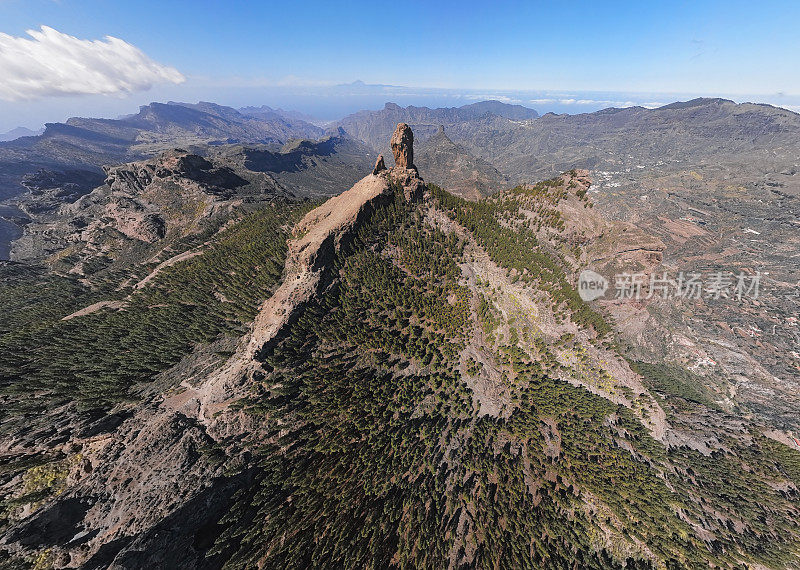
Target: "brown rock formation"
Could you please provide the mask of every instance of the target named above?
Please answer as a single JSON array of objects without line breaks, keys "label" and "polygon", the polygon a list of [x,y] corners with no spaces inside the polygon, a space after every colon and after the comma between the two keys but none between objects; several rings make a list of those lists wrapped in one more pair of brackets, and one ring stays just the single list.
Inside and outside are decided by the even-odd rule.
[{"label": "brown rock formation", "polygon": [[[376,163],[376,175],[368,175],[351,188],[307,213],[294,229],[293,238],[289,240],[284,279],[278,289],[262,305],[249,333],[242,337],[228,361],[209,375],[187,364],[171,381],[183,380],[180,389],[157,397],[130,417],[85,455],[93,468],[64,493],[9,531],[2,545],[23,557],[30,554],[26,541],[45,543],[53,536],[74,536],[76,527],[86,532],[76,541],[53,546],[52,553],[60,567],[105,566],[114,558],[127,559],[137,567],[145,567],[141,552],[167,552],[163,567],[201,567],[202,555],[194,546],[193,538],[208,521],[220,516],[236,486],[251,484],[247,480],[250,443],[266,436],[248,414],[232,404],[249,394],[255,380],[264,376],[263,353],[335,277],[334,266],[335,255],[350,244],[372,212],[394,200],[394,193],[402,191],[409,201],[422,195],[426,187],[414,168],[386,169],[381,156]],[[229,460],[223,464],[213,462],[195,450],[223,444]],[[153,532],[159,525],[181,516],[181,535]],[[230,478],[224,476],[224,466],[235,465],[241,474]],[[409,142],[403,144],[403,151],[410,161],[411,147]],[[404,141],[412,140],[411,130],[406,126]]]},{"label": "brown rock formation", "polygon": [[395,167],[405,169],[415,169],[413,162],[413,133],[410,127],[405,123],[399,123],[391,138],[390,142],[395,161]]},{"label": "brown rock formation", "polygon": [[387,169],[385,165],[384,159],[382,154],[380,154],[377,160],[374,168],[372,174],[376,175],[383,171]]}]

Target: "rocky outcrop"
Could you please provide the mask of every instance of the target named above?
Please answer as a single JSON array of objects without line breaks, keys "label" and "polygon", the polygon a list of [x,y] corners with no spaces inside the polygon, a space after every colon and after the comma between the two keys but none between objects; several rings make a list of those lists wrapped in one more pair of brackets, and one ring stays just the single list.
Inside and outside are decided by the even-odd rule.
[{"label": "rocky outcrop", "polygon": [[59,206],[76,200],[101,184],[104,178],[101,172],[90,171],[73,169],[73,170],[56,171],[44,169],[40,169],[34,173],[24,175],[21,184],[27,189],[29,196],[36,199],[34,203],[38,212],[55,210]]},{"label": "rocky outcrop", "polygon": [[395,167],[403,169],[415,169],[413,162],[413,133],[410,127],[405,123],[399,123],[391,138],[390,142],[395,161]]},{"label": "rocky outcrop", "polygon": [[127,190],[132,187],[142,190],[151,184],[154,178],[167,179],[177,179],[196,183],[209,193],[224,195],[248,183],[248,181],[239,176],[229,167],[216,165],[201,156],[186,152],[180,148],[160,154],[156,159],[118,166],[105,168],[107,173],[106,184],[114,190],[120,190],[120,184],[124,185],[122,189]]},{"label": "rocky outcrop", "polygon": [[386,170],[384,159],[382,154],[380,154],[377,160],[374,168],[372,174],[376,175],[385,170]]},{"label": "rocky outcrop", "polygon": [[305,305],[318,290],[329,265],[342,246],[350,241],[363,220],[381,204],[391,198],[392,186],[388,176],[371,174],[360,181],[351,189],[329,200],[306,215],[294,229],[295,238],[289,242],[289,250],[286,265],[286,274],[282,285],[270,299],[265,303],[255,321],[247,352],[247,359],[253,359]]},{"label": "rocky outcrop", "polygon": [[[404,168],[397,166],[391,170],[386,169],[381,155],[372,173],[364,178],[349,190],[332,198],[307,214],[294,228],[295,239],[290,241],[284,282],[278,290],[265,304],[255,322],[247,353],[248,360],[256,357],[259,351],[276,336],[279,330],[290,321],[294,311],[300,310],[319,288],[325,272],[336,254],[353,239],[359,225],[378,207],[390,199],[395,188],[401,188],[407,201],[421,197],[425,187],[415,168]],[[403,132],[402,154],[409,158],[413,156],[413,135],[407,125],[399,124],[396,132]]]},{"label": "rocky outcrop", "polygon": [[395,165],[388,173],[391,180],[396,184],[402,187],[406,200],[413,200],[422,196],[425,190],[425,185],[413,163],[413,145],[414,137],[411,129],[406,123],[398,123],[390,142],[395,160]]},{"label": "rocky outcrop", "polygon": [[[176,148],[151,159],[105,167],[105,184],[69,204],[61,204],[53,211],[29,211],[32,221],[25,227],[25,233],[11,247],[11,257],[17,261],[32,261],[50,257],[62,270],[83,273],[83,260],[102,255],[112,258],[127,258],[131,250],[141,251],[142,246],[154,246],[149,255],[156,255],[155,248],[169,246],[171,242],[197,230],[204,223],[217,216],[226,214],[246,200],[250,202],[268,200],[282,191],[270,180],[242,169],[234,170],[228,161],[207,158]],[[68,248],[71,256],[53,255]],[[50,184],[44,176],[38,184]],[[28,204],[40,202],[28,202],[22,206],[27,212]]]},{"label": "rocky outcrop", "polygon": [[[248,335],[242,338],[228,362],[211,374],[187,365],[172,375],[182,379],[179,389],[155,396],[92,448],[84,446],[80,451],[90,466],[74,486],[8,532],[1,546],[17,554],[28,555],[32,549],[49,548],[57,568],[129,567],[218,567],[204,556],[220,528],[216,524],[236,489],[250,485],[250,441],[257,445],[263,435],[256,420],[232,404],[246,396],[264,372],[262,354],[336,276],[332,270],[336,256],[346,250],[365,221],[378,208],[393,201],[395,192],[401,191],[409,199],[416,199],[425,188],[415,169],[397,168],[368,175],[348,190],[309,212],[293,229],[282,284],[261,307]],[[211,449],[222,450],[223,462],[204,451]]]}]

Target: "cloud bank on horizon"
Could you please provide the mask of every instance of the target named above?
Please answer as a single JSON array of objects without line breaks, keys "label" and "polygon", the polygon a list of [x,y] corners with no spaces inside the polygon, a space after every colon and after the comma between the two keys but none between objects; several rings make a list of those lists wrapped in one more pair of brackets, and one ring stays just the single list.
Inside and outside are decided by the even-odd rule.
[{"label": "cloud bank on horizon", "polygon": [[47,26],[42,26],[40,30],[27,30],[29,38],[0,33],[0,100],[13,101],[37,100],[45,97],[79,95],[118,95],[148,90],[155,85],[166,83],[179,84],[185,82],[185,77],[176,69],[154,61],[136,47],[118,38],[107,36],[102,40],[86,40],[65,34]]}]

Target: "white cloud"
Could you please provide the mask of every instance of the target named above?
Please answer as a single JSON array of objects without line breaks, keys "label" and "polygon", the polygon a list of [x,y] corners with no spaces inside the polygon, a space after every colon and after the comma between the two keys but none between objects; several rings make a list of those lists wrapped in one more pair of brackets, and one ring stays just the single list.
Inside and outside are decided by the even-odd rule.
[{"label": "white cloud", "polygon": [[520,104],[524,102],[520,99],[511,97],[504,95],[494,93],[490,93],[485,93],[469,94],[463,95],[466,99],[479,101],[492,100],[499,101],[508,104]]},{"label": "white cloud", "polygon": [[665,105],[667,103],[655,102],[638,102],[630,100],[623,101],[619,100],[578,99],[574,98],[540,98],[536,99],[529,99],[526,103],[534,105],[542,105],[557,104],[565,106],[575,105],[578,106],[588,106],[608,108],[626,108],[634,106],[639,106],[651,109]]},{"label": "white cloud", "polygon": [[33,39],[0,33],[0,99],[11,101],[28,100],[51,96],[91,94],[119,94],[150,89],[153,85],[161,83],[182,83],[186,79],[177,69],[156,63],[136,47],[120,39],[108,36],[101,40],[84,40],[65,34],[43,25],[40,31],[28,30],[27,34]]}]

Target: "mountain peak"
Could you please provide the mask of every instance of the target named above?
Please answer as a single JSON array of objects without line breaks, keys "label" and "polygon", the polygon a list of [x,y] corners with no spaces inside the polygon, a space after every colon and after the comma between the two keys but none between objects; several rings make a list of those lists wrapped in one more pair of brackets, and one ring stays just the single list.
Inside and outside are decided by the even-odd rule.
[{"label": "mountain peak", "polygon": [[539,117],[539,113],[535,110],[519,104],[513,104],[495,100],[484,100],[472,104],[466,105],[460,108],[461,114],[468,114],[474,117],[489,114],[506,118],[510,120],[518,121],[535,119]]},{"label": "mountain peak", "polygon": [[38,131],[34,131],[25,127],[17,127],[13,129],[4,133],[0,133],[0,142],[5,142],[14,140],[19,138],[24,137],[36,136],[42,133],[45,129],[39,129]]},{"label": "mountain peak", "polygon": [[426,146],[430,147],[434,146],[439,147],[457,147],[456,143],[447,135],[444,125],[439,125],[437,130],[426,142]]},{"label": "mountain peak", "polygon": [[675,102],[658,108],[661,109],[686,109],[696,107],[715,105],[722,105],[727,103],[735,105],[735,102],[731,100],[722,98],[707,98],[702,97],[683,102]]}]

